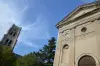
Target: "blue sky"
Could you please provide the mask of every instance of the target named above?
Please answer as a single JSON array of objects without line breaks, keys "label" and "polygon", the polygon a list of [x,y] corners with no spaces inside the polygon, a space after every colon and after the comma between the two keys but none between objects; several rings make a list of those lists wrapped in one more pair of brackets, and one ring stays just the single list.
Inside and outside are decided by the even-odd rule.
[{"label": "blue sky", "polygon": [[6,33],[9,28],[14,23],[19,26],[22,27],[22,30],[20,35],[18,39],[18,41],[14,49],[14,52],[18,54],[23,55],[27,54],[33,51],[37,51],[41,48],[46,44],[48,43],[48,39],[52,38],[50,37],[56,37],[57,39],[57,32],[58,32],[56,27],[54,26],[69,13],[79,5],[90,2],[94,1],[96,0],[0,0],[0,29],[1,27],[0,32],[0,39],[2,38],[5,33]]}]

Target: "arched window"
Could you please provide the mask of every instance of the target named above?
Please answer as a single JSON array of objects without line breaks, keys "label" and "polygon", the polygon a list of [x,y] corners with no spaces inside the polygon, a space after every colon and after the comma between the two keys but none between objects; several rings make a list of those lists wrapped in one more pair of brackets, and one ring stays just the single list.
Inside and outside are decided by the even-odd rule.
[{"label": "arched window", "polygon": [[4,45],[8,44],[9,39],[6,39]]},{"label": "arched window", "polygon": [[16,36],[16,33],[14,33],[13,36]]},{"label": "arched window", "polygon": [[12,31],[8,34],[12,35],[13,33],[13,31]]},{"label": "arched window", "polygon": [[68,44],[65,44],[63,47],[63,49],[68,49],[69,48]]},{"label": "arched window", "polygon": [[9,46],[12,44],[12,40],[9,40],[8,45]]},{"label": "arched window", "polygon": [[82,57],[81,57],[78,63],[78,66],[96,66],[96,63],[93,57],[86,55]]},{"label": "arched window", "polygon": [[68,50],[69,46],[70,45],[66,44],[62,47],[62,57],[61,62],[63,63],[67,63],[67,59],[69,58],[67,58],[69,53]]}]

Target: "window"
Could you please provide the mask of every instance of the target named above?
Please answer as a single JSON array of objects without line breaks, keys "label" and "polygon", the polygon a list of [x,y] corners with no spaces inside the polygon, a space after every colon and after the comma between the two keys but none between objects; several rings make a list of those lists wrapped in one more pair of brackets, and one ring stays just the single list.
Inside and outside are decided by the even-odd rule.
[{"label": "window", "polygon": [[66,63],[67,62],[66,58],[68,58],[67,54],[68,56],[68,48],[69,48],[68,44],[66,44],[62,47],[62,51],[61,60],[62,63]]},{"label": "window", "polygon": [[9,34],[14,37],[15,35],[16,37],[16,32],[11,31]]},{"label": "window", "polygon": [[13,36],[16,36],[16,33],[14,33]]},{"label": "window", "polygon": [[68,44],[65,44],[63,47],[63,49],[68,49],[69,48]]},{"label": "window", "polygon": [[8,34],[12,35],[14,33],[12,31]]},{"label": "window", "polygon": [[84,26],[81,30],[81,32],[86,32],[87,28],[85,27]]},{"label": "window", "polygon": [[8,43],[9,39],[6,39],[4,46],[5,45]]},{"label": "window", "polygon": [[11,39],[8,43],[8,46],[10,46],[12,42],[12,41]]}]

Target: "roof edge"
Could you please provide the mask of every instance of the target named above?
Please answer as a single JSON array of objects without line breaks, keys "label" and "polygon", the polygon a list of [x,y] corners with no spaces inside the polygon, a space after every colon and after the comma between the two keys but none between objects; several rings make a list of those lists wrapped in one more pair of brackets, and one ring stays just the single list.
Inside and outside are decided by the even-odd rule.
[{"label": "roof edge", "polygon": [[67,21],[65,22],[70,22],[66,20],[68,20],[68,18],[70,18],[76,11],[80,10],[79,11],[83,8],[89,7],[94,5],[97,6],[99,5],[100,7],[100,1],[97,1],[89,3],[81,5],[80,5],[77,7],[70,13],[66,16],[60,21],[56,24],[56,28],[58,28],[59,29],[61,25],[60,26],[61,23]]}]

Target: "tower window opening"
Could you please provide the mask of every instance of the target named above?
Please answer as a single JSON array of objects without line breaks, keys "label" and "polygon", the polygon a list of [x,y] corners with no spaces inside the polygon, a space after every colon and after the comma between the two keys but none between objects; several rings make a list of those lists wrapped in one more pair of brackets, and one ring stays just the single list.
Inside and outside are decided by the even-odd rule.
[{"label": "tower window opening", "polygon": [[14,33],[12,31],[8,34],[12,35]]},{"label": "tower window opening", "polygon": [[16,33],[14,33],[13,36],[16,36]]},{"label": "tower window opening", "polygon": [[8,46],[10,46],[12,42],[12,40],[10,40],[8,44]]},{"label": "tower window opening", "polygon": [[5,44],[6,45],[8,43],[9,39],[6,39]]}]

